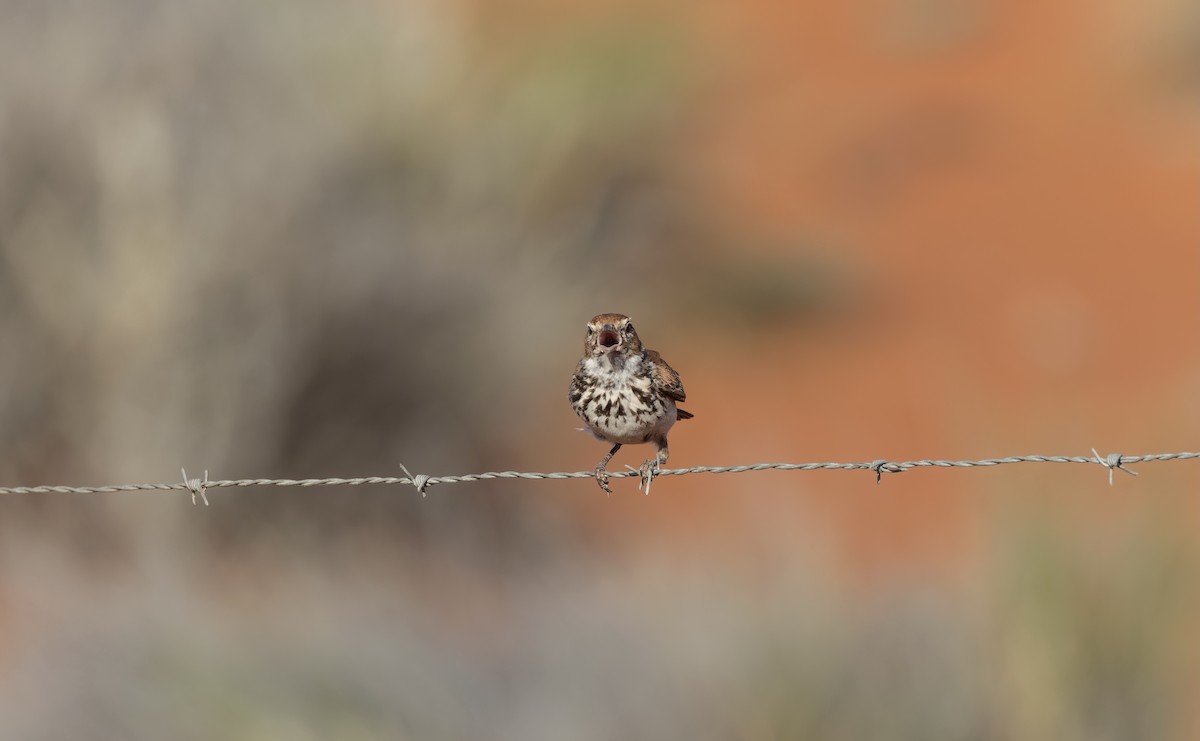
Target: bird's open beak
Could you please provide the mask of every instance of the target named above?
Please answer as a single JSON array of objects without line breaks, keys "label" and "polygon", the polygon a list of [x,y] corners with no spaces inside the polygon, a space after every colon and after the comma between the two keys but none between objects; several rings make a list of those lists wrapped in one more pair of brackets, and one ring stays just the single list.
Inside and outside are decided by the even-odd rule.
[{"label": "bird's open beak", "polygon": [[602,347],[610,351],[614,350],[620,346],[620,335],[612,325],[605,325],[599,335],[598,344]]}]

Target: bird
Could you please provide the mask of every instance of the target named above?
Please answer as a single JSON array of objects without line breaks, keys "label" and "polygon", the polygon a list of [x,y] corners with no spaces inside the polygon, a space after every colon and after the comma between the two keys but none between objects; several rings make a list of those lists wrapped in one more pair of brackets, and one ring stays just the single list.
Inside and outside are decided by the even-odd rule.
[{"label": "bird", "polygon": [[656,450],[655,457],[645,461],[638,471],[640,478],[639,486],[648,496],[651,481],[668,459],[669,453],[667,435],[677,420],[691,419],[694,415],[676,406],[687,399],[679,374],[654,350],[645,349],[630,318],[624,314],[606,313],[595,316],[587,324],[583,353],[569,385],[568,399],[573,409],[586,425],[584,429],[600,440],[612,444],[612,448],[600,461],[595,470],[596,482],[606,493],[611,494],[607,464],[623,445],[652,443]]}]

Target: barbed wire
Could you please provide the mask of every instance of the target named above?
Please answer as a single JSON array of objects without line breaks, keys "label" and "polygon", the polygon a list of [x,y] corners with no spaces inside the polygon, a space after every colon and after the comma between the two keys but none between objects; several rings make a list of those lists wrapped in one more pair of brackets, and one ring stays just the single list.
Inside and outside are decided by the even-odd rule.
[{"label": "barbed wire", "polygon": [[[206,490],[221,488],[272,487],[310,487],[381,485],[413,486],[425,497],[429,486],[502,479],[544,480],[595,479],[595,471],[557,472],[526,472],[508,471],[442,476],[413,474],[400,463],[404,476],[381,476],[344,478],[209,480],[207,470],[202,478],[191,478],[181,469],[182,481],[173,483],[147,483],[99,486],[60,486],[0,487],[0,494],[97,494],[146,491],[190,491],[194,505],[199,497],[207,506]],[[1022,463],[1060,463],[1101,465],[1109,471],[1109,485],[1113,484],[1113,473],[1118,469],[1136,477],[1137,473],[1124,465],[1160,461],[1198,459],[1200,452],[1186,452],[1137,455],[1114,453],[1102,456],[1093,448],[1093,456],[1056,456],[1030,455],[974,460],[935,460],[927,459],[897,462],[882,459],[866,462],[761,463],[729,466],[700,466],[676,469],[661,469],[653,477],[698,474],[729,474],[771,470],[792,471],[837,470],[862,470],[874,472],[877,485],[885,474],[899,473],[916,468],[970,468]],[[608,472],[611,478],[640,477],[638,469]]]}]

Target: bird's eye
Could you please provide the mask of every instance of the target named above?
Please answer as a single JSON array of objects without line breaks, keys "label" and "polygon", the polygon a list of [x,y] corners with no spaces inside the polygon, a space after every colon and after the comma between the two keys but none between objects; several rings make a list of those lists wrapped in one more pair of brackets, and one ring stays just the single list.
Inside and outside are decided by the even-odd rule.
[{"label": "bird's eye", "polygon": [[626,325],[625,330],[626,334],[633,335],[634,333],[634,328],[632,324],[631,323]]},{"label": "bird's eye", "polygon": [[587,333],[589,336],[595,334],[595,330],[591,325],[587,326]]}]

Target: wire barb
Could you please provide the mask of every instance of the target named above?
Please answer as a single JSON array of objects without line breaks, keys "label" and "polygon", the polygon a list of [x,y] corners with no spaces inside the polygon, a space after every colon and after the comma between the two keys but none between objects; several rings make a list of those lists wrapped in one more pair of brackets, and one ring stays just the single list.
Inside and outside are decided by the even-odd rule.
[{"label": "wire barb", "polygon": [[188,479],[185,469],[181,468],[181,472],[183,480],[183,486],[191,492],[192,505],[196,505],[196,497],[200,496],[205,506],[209,506],[209,501],[207,500],[206,491],[209,485],[208,470],[205,470],[203,479]]},{"label": "wire barb", "polygon": [[423,474],[413,475],[402,462],[398,465],[408,478],[408,483],[418,490],[424,499],[427,495],[426,488],[431,482],[431,477]]},{"label": "wire barb", "polygon": [[875,471],[877,479],[877,485],[881,484],[882,473],[902,473],[905,469],[902,464],[893,463],[885,459],[876,459],[867,466],[868,470]]},{"label": "wire barb", "polygon": [[624,475],[634,476],[638,476],[639,480],[638,491],[644,490],[645,495],[649,496],[651,481],[662,471],[656,466],[651,466],[649,461],[641,467],[636,468],[626,463],[626,467],[631,473]]},{"label": "wire barb", "polygon": [[1124,456],[1120,453],[1111,453],[1107,456],[1102,458],[1095,448],[1091,448],[1096,460],[1096,461],[1108,469],[1109,484],[1113,487],[1114,483],[1113,474],[1115,470],[1121,470],[1133,476],[1138,476],[1137,472],[1124,467],[1123,462]]}]

